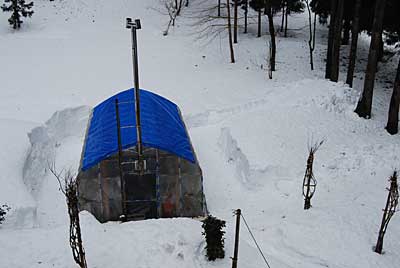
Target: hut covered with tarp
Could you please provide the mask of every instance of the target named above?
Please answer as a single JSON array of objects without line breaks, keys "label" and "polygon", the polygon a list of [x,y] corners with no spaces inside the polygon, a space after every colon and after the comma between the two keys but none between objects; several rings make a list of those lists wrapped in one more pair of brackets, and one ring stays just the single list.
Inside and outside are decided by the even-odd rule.
[{"label": "hut covered with tarp", "polygon": [[140,102],[141,153],[139,158],[138,145],[138,136],[135,113],[135,93],[133,88],[119,93],[102,102],[93,109],[89,121],[84,143],[78,177],[78,188],[79,208],[90,212],[101,222],[113,220],[136,220],[152,218],[181,217],[192,217],[203,216],[207,213],[205,197],[203,192],[202,173],[179,109],[176,104],[154,93],[144,90],[139,90]]}]

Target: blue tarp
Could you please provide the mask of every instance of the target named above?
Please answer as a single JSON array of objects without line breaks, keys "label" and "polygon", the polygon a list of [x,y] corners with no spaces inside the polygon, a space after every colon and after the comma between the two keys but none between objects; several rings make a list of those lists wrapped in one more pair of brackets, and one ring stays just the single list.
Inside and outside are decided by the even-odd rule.
[{"label": "blue tarp", "polygon": [[[96,106],[93,111],[85,141],[82,164],[82,170],[86,170],[108,157],[114,154],[118,151],[118,137],[116,116],[115,99],[119,101],[119,108],[121,127],[121,136],[122,148],[125,149],[135,146],[137,142],[135,111],[135,95],[133,89],[129,89],[113,96]],[[142,142],[144,146],[164,150],[195,163],[195,158],[189,138],[178,108],[176,104],[160,96],[145,90],[140,89],[140,107],[142,138]]]}]

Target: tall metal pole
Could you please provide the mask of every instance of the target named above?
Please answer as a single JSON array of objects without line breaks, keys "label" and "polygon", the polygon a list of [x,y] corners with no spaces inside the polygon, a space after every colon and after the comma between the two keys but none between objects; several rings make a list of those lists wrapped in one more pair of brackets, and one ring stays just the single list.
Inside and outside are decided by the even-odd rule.
[{"label": "tall metal pole", "polygon": [[132,49],[133,71],[134,80],[135,100],[135,110],[136,120],[137,142],[137,150],[139,161],[139,165],[141,165],[141,159],[143,151],[142,150],[142,142],[140,112],[140,96],[139,77],[138,56],[137,35],[136,30],[141,29],[141,24],[139,19],[135,19],[133,23],[131,18],[126,18],[126,28],[131,29],[132,41]]}]

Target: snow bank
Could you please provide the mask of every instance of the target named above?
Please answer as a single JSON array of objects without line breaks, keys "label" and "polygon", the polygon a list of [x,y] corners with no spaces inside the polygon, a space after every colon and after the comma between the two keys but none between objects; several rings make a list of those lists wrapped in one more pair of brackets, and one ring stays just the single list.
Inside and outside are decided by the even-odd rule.
[{"label": "snow bank", "polygon": [[[28,134],[31,145],[23,170],[24,183],[28,186],[33,196],[37,199],[44,179],[48,173],[48,164],[51,163],[56,162],[56,153],[57,149],[64,145],[65,140],[71,137],[76,137],[80,138],[84,137],[90,109],[87,105],[82,107],[72,108],[56,112],[43,126],[37,127],[35,128]],[[72,167],[75,171],[77,167]]]},{"label": "snow bank", "polygon": [[36,127],[28,134],[31,145],[23,169],[23,180],[29,191],[37,204],[38,216],[38,224],[50,225],[54,223],[61,222],[65,217],[64,204],[65,202],[62,194],[58,191],[59,187],[57,180],[50,172],[48,166],[54,162],[58,171],[69,169],[76,174],[79,166],[80,156],[85,133],[91,107],[85,106],[75,108],[71,108],[56,112],[43,126]]}]

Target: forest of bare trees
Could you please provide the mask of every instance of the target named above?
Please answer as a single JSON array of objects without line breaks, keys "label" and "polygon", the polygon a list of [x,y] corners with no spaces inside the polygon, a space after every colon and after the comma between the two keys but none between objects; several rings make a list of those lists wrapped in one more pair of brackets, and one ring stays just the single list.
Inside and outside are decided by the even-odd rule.
[{"label": "forest of bare trees", "polygon": [[[314,54],[316,39],[316,29],[317,21],[324,27],[328,27],[326,55],[325,78],[333,82],[343,80],[352,88],[356,66],[359,47],[358,36],[362,33],[370,36],[370,46],[365,71],[362,93],[354,112],[366,119],[372,118],[373,94],[377,72],[384,59],[386,42],[392,44],[398,42],[400,34],[400,21],[397,17],[400,10],[400,1],[393,0],[257,0],[206,0],[209,6],[200,10],[191,11],[198,20],[195,26],[202,25],[199,34],[200,38],[213,38],[226,31],[228,38],[231,64],[236,62],[235,53],[235,44],[240,43],[240,34],[248,33],[248,25],[254,23],[256,31],[255,36],[260,37],[268,30],[269,39],[266,43],[266,55],[269,78],[272,78],[272,74],[277,68],[277,57],[279,57],[279,49],[276,36],[288,37],[288,22],[291,14],[304,12],[308,13],[309,38],[308,43],[311,71],[314,69]],[[390,102],[386,130],[391,134],[398,134],[398,118],[400,99],[400,69],[393,70],[393,75],[397,74],[394,83],[392,96]],[[181,10],[182,1],[170,1],[176,10]],[[174,11],[169,25],[174,23],[174,19],[180,12]],[[348,55],[340,55],[343,46],[347,46]],[[341,69],[343,58],[347,59],[346,70]],[[280,25],[276,25],[276,20],[279,15]],[[346,72],[346,77],[340,78],[342,72]],[[190,3],[187,0],[185,7]]]}]

